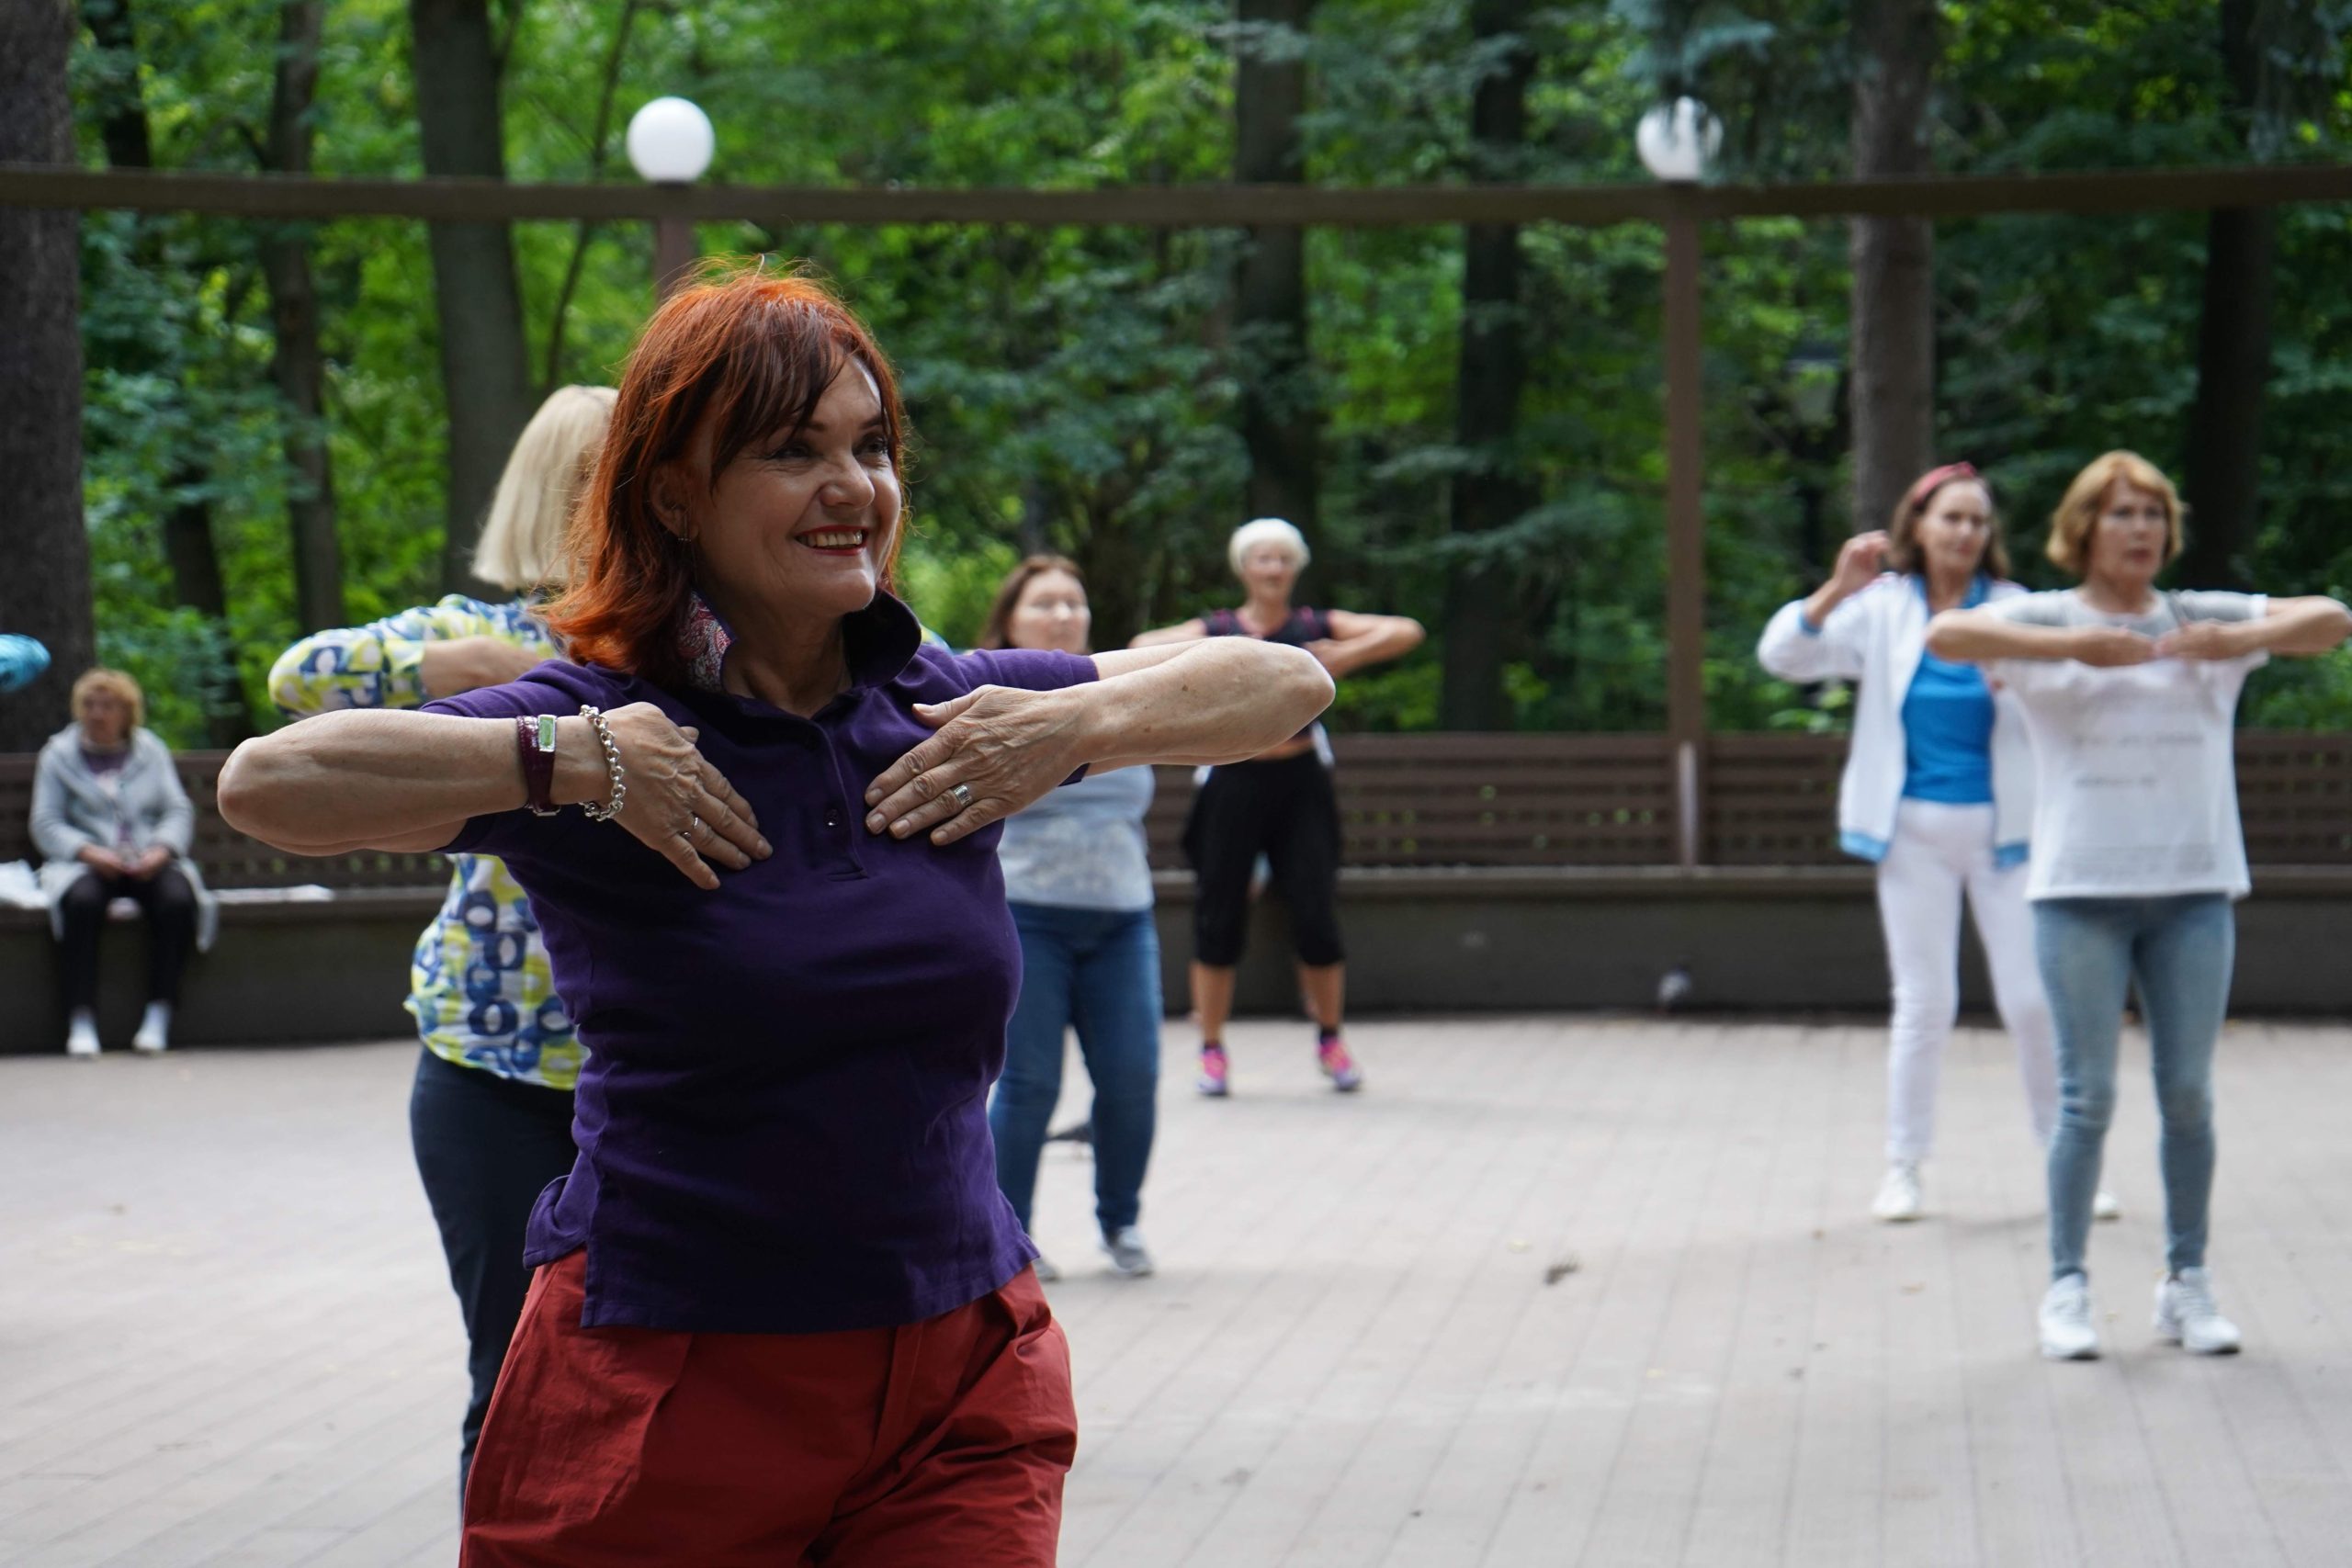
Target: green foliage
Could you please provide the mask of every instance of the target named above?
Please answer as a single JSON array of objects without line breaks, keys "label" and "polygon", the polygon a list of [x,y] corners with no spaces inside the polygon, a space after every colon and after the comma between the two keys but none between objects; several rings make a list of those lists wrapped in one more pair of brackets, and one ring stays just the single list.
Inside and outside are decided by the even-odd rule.
[{"label": "green foliage", "polygon": [[[1664,719],[1659,236],[1632,226],[1524,229],[1521,333],[1532,369],[1517,428],[1456,440],[1463,236],[1442,229],[1316,231],[1308,243],[1313,399],[1322,412],[1322,524],[1306,593],[1317,603],[1415,614],[1433,629],[1422,653],[1344,684],[1334,722],[1371,729],[1435,724],[1445,570],[1473,550],[1507,567],[1515,589],[1505,648],[1512,713],[1525,728],[1645,729]],[[809,258],[867,315],[902,369],[920,440],[903,585],[926,621],[958,643],[973,636],[999,573],[1027,549],[1067,551],[1088,567],[1102,642],[1232,598],[1222,544],[1242,504],[1229,280],[1247,237],[1230,232],[809,226],[780,213],[771,225],[706,225],[702,247]],[[1018,6],[944,6],[922,0],[512,0],[520,18],[504,81],[506,166],[518,180],[631,178],[618,146],[628,112],[662,91],[695,97],[718,129],[718,178],[744,183],[1056,186],[1220,181],[1230,170],[1233,26],[1227,0],[1035,0]],[[181,744],[199,739],[208,703],[242,703],[266,723],[259,679],[295,626],[267,315],[251,224],[94,215],[84,223],[88,491],[105,649],[151,681],[159,728]],[[1850,94],[1845,6],[1815,0],[1568,0],[1529,7],[1529,136],[1515,155],[1473,152],[1468,106],[1503,47],[1472,40],[1465,0],[1321,0],[1311,36],[1259,41],[1304,51],[1313,87],[1303,129],[1309,177],[1322,183],[1640,180],[1632,126],[1662,92],[1695,91],[1726,123],[1723,178],[1804,180],[1844,173]],[[2121,444],[2177,472],[2188,449],[2204,226],[2185,216],[1992,218],[1938,229],[1939,443],[1991,473],[2021,558],[2076,465]],[[2352,6],[2283,6],[2258,116],[2227,108],[2213,6],[2190,0],[1951,0],[1932,144],[1949,171],[2032,170],[2335,157],[2352,126],[2344,41]],[[1814,581],[1846,531],[1842,422],[1815,429],[1796,409],[1799,353],[1846,337],[1846,228],[1774,219],[1718,227],[1706,236],[1708,703],[1723,728],[1836,728],[1843,699],[1791,690],[1755,669],[1752,638],[1770,609]],[[432,276],[421,224],[359,219],[313,226],[348,604],[357,620],[435,594],[445,446]],[[2257,577],[2280,592],[2352,582],[2352,482],[2333,450],[2352,410],[2352,232],[2334,209],[2283,213]],[[85,47],[75,67],[87,160],[100,162],[99,123],[138,85],[163,167],[250,170],[268,107],[277,8],[267,0],[146,3],[136,65]],[[548,382],[613,379],[650,302],[650,239],[640,225],[522,224],[514,237],[534,373]],[[316,126],[322,173],[411,177],[421,170],[404,0],[345,0],[329,10]],[[216,625],[178,604],[164,552],[164,520],[193,498],[209,502],[231,608]],[[2352,669],[2330,660],[2262,671],[2248,699],[2256,722],[2352,725]],[[1538,499],[1515,524],[1468,544],[1447,534],[1448,477],[1477,465],[1525,475]],[[242,691],[206,683],[232,656]]]}]

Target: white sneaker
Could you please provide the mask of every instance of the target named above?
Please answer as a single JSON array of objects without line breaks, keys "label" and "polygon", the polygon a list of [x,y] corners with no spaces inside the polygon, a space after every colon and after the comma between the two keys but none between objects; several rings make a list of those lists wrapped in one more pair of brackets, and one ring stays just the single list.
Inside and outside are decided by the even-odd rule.
[{"label": "white sneaker", "polygon": [[1125,1278],[1143,1278],[1154,1273],[1155,1265],[1136,1225],[1126,1225],[1103,1237],[1102,1247],[1110,1258],[1114,1271]]},{"label": "white sneaker", "polygon": [[2096,1222],[2112,1222],[2120,1219],[2121,1213],[2120,1201],[2113,1193],[2102,1188],[2095,1192],[2092,1207],[2092,1215]]},{"label": "white sneaker", "polygon": [[93,1015],[85,1010],[75,1010],[70,1021],[66,1049],[70,1057],[95,1057],[100,1055],[101,1047]]},{"label": "white sneaker", "polygon": [[2074,1272],[2056,1280],[2049,1287],[2039,1312],[2040,1348],[2045,1358],[2057,1360],[2091,1359],[2098,1356],[2098,1341],[2092,1319],[2092,1306],[2086,1276]]},{"label": "white sneaker", "polygon": [[166,1002],[151,1002],[146,1009],[141,1024],[131,1042],[135,1051],[158,1055],[168,1049],[168,1035],[171,1010]]},{"label": "white sneaker", "polygon": [[1871,1208],[1872,1216],[1883,1222],[1901,1223],[1917,1220],[1923,1212],[1924,1201],[1918,1165],[1914,1161],[1896,1161],[1890,1164]]},{"label": "white sneaker", "polygon": [[2199,1266],[2159,1280],[2154,1293],[2154,1328],[2160,1337],[2177,1343],[2191,1353],[2212,1355],[2234,1354],[2241,1348],[2242,1337],[2237,1326],[2221,1314],[2216,1304],[2208,1270]]}]

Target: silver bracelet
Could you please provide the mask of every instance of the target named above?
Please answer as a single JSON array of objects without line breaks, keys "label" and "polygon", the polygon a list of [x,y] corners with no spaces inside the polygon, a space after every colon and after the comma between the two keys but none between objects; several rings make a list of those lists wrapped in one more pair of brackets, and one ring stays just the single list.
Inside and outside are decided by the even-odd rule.
[{"label": "silver bracelet", "polygon": [[617,816],[624,807],[626,796],[625,771],[616,741],[606,719],[599,709],[592,705],[582,705],[580,714],[591,726],[603,749],[611,792],[608,803],[600,806],[593,802],[583,803],[582,809],[591,820],[605,821]]}]

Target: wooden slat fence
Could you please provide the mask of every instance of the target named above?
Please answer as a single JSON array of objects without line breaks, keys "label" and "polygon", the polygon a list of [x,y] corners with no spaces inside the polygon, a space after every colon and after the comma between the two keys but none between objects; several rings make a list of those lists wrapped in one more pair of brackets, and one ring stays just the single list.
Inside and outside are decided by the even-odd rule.
[{"label": "wooden slat fence", "polygon": [[[1498,735],[1456,733],[1336,737],[1334,743],[1346,864],[1361,866],[1664,866],[1675,863],[1676,825],[1671,749],[1662,735]],[[1834,823],[1844,738],[1797,734],[1739,734],[1711,737],[1704,775],[1702,863],[1720,867],[1840,864]],[[2352,866],[2352,734],[2243,730],[2237,739],[2241,803],[2250,860],[2260,865]],[[214,807],[213,784],[224,754],[191,750],[175,761],[199,816],[196,853],[215,887],[269,887],[314,883],[336,888],[432,886],[447,874],[438,856],[367,852],[319,860],[287,856],[225,827]],[[1155,867],[1182,868],[1182,833],[1193,794],[1192,769],[1162,768],[1148,830]],[[0,755],[0,861],[33,858],[28,826],[33,757]]]}]

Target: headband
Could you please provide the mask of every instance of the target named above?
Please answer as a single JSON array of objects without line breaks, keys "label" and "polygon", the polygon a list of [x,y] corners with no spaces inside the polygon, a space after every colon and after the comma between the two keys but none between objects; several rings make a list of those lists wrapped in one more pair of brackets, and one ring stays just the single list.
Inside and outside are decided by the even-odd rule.
[{"label": "headband", "polygon": [[1977,469],[1968,461],[1958,461],[1931,469],[1916,482],[1905,494],[1905,502],[1906,510],[1917,508],[1941,486],[1956,479],[1982,479]]}]

